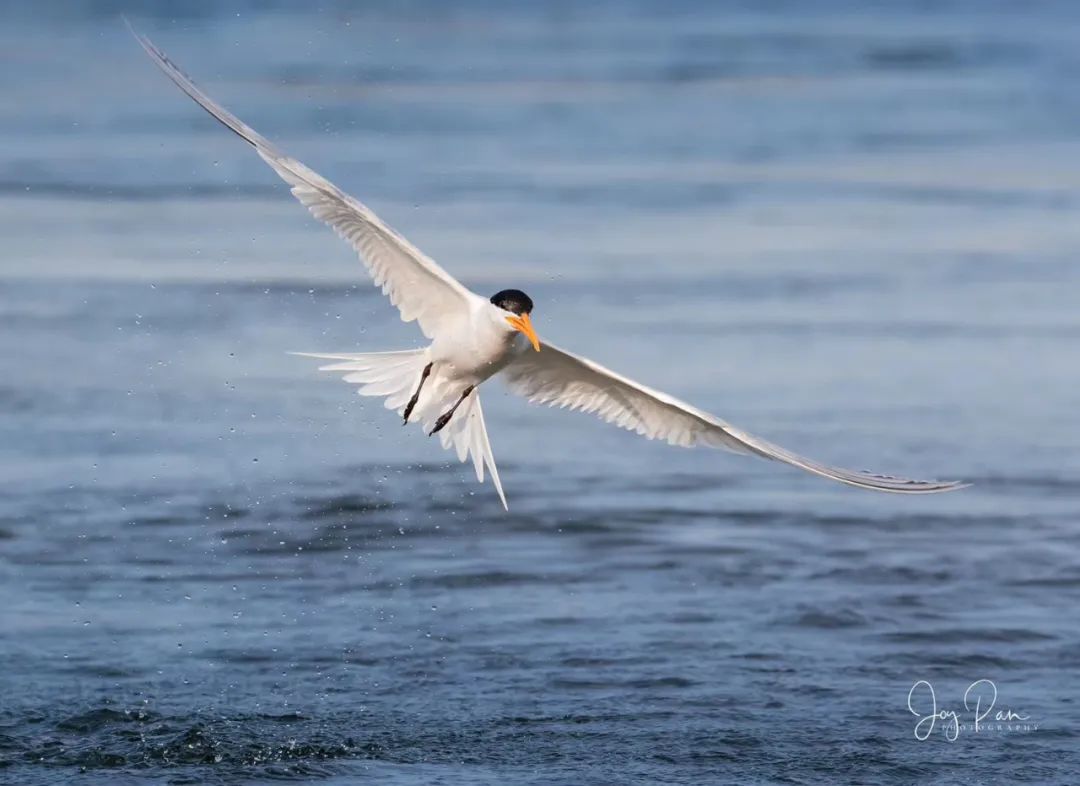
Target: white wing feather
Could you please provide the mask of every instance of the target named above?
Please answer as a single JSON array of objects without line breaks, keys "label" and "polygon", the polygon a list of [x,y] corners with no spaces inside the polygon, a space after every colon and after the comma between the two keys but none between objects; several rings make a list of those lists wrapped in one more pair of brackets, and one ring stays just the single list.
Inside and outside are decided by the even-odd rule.
[{"label": "white wing feather", "polygon": [[474,390],[460,406],[454,416],[443,430],[439,432],[444,449],[454,448],[460,461],[464,462],[471,458],[475,469],[477,480],[482,483],[484,479],[484,468],[487,467],[504,509],[509,510],[486,430],[480,399],[479,390]]},{"label": "white wing feather", "polygon": [[688,447],[704,445],[783,462],[821,476],[863,488],[896,493],[929,493],[947,491],[963,487],[962,483],[912,480],[833,467],[805,458],[734,427],[714,416],[661,392],[650,389],[584,358],[544,342],[541,352],[520,352],[501,372],[511,390],[533,402],[596,414],[603,420],[651,439],[662,439],[673,445]]},{"label": "white wing feather", "polygon": [[133,35],[163,72],[182,90],[215,118],[255,148],[258,153],[291,188],[292,193],[318,219],[333,228],[337,234],[351,244],[367,267],[374,281],[399,309],[403,322],[417,320],[423,333],[433,339],[444,320],[455,318],[468,308],[470,300],[478,297],[376,216],[370,209],[300,162],[279,151],[266,139],[207,96],[160,50],[148,39],[132,30]]}]

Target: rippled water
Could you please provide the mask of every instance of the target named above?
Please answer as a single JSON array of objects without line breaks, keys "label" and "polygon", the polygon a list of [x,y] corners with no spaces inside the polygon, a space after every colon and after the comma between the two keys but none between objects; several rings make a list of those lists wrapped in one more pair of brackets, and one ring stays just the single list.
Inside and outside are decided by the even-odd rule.
[{"label": "rippled water", "polygon": [[[115,17],[123,4],[65,2],[0,10],[0,654],[0,783],[241,783],[280,779],[329,783],[1074,783],[1079,780],[1080,400],[1080,222],[1079,10],[1068,4],[730,4],[411,4],[371,11],[338,4],[300,15],[253,3],[238,15],[177,2],[129,15],[214,95],[270,137],[359,196],[479,292],[519,286],[534,296],[540,333],[790,447],[842,465],[974,481],[962,494],[914,499],[869,495],[748,458],[656,446],[583,417],[529,407],[492,386],[484,405],[512,511],[424,437],[285,350],[395,349],[419,345],[331,233],[312,222],[251,152],[205,118],[154,70]],[[940,710],[962,710],[965,687],[982,678],[996,683],[999,707],[1027,716],[1026,730],[964,727],[949,743],[944,720],[921,742],[907,700],[917,680],[932,683]]]}]

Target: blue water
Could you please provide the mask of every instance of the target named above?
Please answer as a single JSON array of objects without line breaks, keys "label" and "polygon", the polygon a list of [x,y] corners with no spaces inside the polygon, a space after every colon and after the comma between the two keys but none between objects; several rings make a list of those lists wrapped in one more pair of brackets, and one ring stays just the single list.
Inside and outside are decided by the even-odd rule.
[{"label": "blue water", "polygon": [[[1063,3],[430,3],[237,6],[65,2],[0,8],[0,783],[53,783],[706,784],[1080,783],[1080,418],[1080,221],[1080,6]],[[913,498],[872,495],[749,458],[656,445],[582,416],[531,407],[490,384],[484,407],[512,512],[423,435],[288,352],[415,348],[421,341],[370,286],[348,248],[309,218],[252,152],[214,124],[158,74],[118,21],[121,10],[239,116],[362,199],[475,290],[526,289],[539,333],[788,447],[845,466],[974,482],[960,494]],[[999,709],[1025,716],[1014,728],[974,727],[963,693],[976,680],[994,681]],[[944,719],[920,741],[908,694],[921,679],[933,685],[939,710],[959,712],[955,742]]]}]

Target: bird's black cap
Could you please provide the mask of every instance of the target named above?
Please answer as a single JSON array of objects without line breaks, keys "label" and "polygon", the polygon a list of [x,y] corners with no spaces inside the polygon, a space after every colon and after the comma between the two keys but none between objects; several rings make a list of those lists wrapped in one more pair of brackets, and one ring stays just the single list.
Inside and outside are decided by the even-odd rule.
[{"label": "bird's black cap", "polygon": [[530,297],[520,290],[514,289],[507,289],[497,293],[490,298],[491,302],[498,307],[510,312],[518,315],[531,313],[533,306],[533,302]]}]

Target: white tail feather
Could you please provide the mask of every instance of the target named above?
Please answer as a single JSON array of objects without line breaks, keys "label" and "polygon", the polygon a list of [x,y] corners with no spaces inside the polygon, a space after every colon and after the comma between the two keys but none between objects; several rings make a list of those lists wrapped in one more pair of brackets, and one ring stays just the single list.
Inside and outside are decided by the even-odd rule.
[{"label": "white tail feather", "polygon": [[[413,394],[429,361],[428,350],[414,350],[377,353],[340,354],[294,352],[289,354],[338,361],[320,367],[320,371],[344,372],[343,380],[360,386],[357,392],[361,395],[383,397],[387,408],[403,415],[406,406]],[[486,431],[478,390],[474,390],[461,404],[445,428],[438,433],[443,449],[454,449],[460,461],[465,463],[471,457],[478,481],[482,483],[486,466],[505,510],[508,506]],[[430,431],[440,415],[454,405],[461,392],[433,371],[425,383],[409,421],[424,425],[425,431]]]}]

